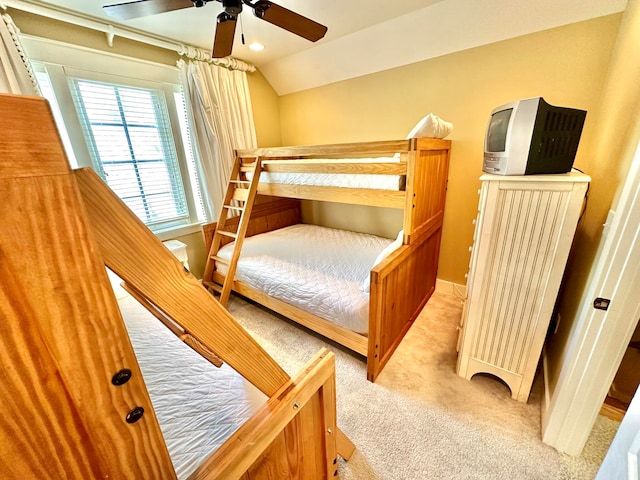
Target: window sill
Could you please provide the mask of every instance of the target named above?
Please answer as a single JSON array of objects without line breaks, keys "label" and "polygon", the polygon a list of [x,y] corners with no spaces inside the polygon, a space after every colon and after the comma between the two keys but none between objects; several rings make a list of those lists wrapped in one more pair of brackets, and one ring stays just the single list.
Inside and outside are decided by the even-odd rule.
[{"label": "window sill", "polygon": [[162,241],[174,239],[201,231],[202,227],[201,222],[196,224],[192,224],[175,227],[162,230],[158,230],[153,232],[156,236],[158,238]]}]

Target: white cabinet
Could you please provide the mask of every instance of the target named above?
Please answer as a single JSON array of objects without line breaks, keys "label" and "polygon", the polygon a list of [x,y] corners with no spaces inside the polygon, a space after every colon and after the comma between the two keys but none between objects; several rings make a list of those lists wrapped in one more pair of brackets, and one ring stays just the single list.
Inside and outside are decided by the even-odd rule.
[{"label": "white cabinet", "polygon": [[512,397],[520,401],[527,401],[542,349],[590,178],[586,175],[573,172],[569,174],[516,176],[483,175],[481,191],[467,284],[467,299],[463,313],[457,370],[458,375],[469,379],[477,373],[489,373],[502,379],[511,389]]}]

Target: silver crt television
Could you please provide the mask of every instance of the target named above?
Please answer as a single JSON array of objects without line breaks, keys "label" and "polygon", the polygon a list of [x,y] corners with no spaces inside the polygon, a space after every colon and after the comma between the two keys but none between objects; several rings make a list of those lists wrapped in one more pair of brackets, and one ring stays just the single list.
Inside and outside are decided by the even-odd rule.
[{"label": "silver crt television", "polygon": [[490,174],[508,175],[556,174],[569,172],[573,165],[587,111],[570,108],[553,106],[540,97],[516,100],[496,108],[492,111],[485,134],[483,171]]}]

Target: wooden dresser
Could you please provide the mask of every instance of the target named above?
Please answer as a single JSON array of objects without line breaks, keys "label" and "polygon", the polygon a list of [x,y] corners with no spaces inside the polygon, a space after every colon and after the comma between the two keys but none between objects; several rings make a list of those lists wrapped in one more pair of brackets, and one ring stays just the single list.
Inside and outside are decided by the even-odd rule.
[{"label": "wooden dresser", "polygon": [[501,379],[509,386],[513,399],[527,401],[543,346],[584,199],[590,180],[586,174],[572,173],[556,175],[514,176],[483,175],[469,271],[467,281],[467,298],[463,312],[457,368],[457,374],[468,379],[478,373],[489,373]]}]

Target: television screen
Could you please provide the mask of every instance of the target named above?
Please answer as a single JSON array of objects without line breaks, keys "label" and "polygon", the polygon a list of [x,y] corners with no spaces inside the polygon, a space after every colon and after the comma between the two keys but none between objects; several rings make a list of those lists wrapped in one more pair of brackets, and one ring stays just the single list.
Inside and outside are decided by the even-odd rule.
[{"label": "television screen", "polygon": [[513,109],[507,109],[495,113],[491,117],[487,134],[487,146],[486,150],[490,152],[505,152],[506,140],[509,122]]}]

